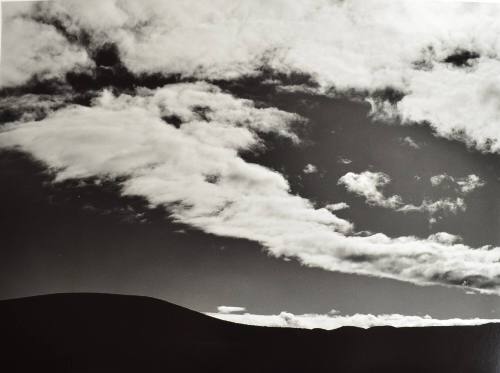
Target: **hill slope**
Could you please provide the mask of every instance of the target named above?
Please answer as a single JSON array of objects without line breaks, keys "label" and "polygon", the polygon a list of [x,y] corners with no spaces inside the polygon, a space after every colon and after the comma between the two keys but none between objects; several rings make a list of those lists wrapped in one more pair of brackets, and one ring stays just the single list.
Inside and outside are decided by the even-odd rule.
[{"label": "hill slope", "polygon": [[380,327],[365,330],[354,328],[342,328],[335,331],[263,328],[228,323],[163,301],[142,297],[96,294],[59,294],[4,301],[0,301],[0,372],[10,372],[239,372],[389,372],[408,373],[415,372],[492,373],[500,370],[500,325],[488,325],[467,327],[402,328]]}]

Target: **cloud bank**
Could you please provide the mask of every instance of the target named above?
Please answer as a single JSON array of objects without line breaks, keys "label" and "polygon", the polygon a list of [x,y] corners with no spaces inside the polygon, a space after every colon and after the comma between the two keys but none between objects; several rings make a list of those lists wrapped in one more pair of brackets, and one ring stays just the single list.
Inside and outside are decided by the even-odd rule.
[{"label": "cloud bank", "polygon": [[347,326],[352,326],[365,329],[378,326],[407,327],[455,326],[464,325],[480,325],[490,323],[499,323],[500,319],[482,319],[478,318],[468,319],[435,319],[429,316],[411,316],[396,314],[384,314],[380,315],[364,314],[345,315],[327,314],[309,314],[297,315],[286,312],[282,312],[277,315],[262,315],[246,313],[244,314],[227,314],[219,312],[217,313],[207,313],[209,316],[236,323],[258,326],[273,327],[285,327],[309,329],[319,328],[329,330]]},{"label": "cloud bank", "polygon": [[[21,84],[34,75],[46,78],[61,76],[70,69],[87,69],[92,67],[87,56],[107,42],[118,46],[119,54],[128,69],[136,74],[149,73],[175,74],[204,79],[230,79],[259,74],[264,67],[284,73],[298,72],[310,75],[319,85],[317,92],[331,94],[357,92],[365,95],[372,104],[374,116],[397,117],[404,122],[427,122],[439,136],[458,139],[483,151],[498,152],[500,108],[497,104],[500,90],[500,69],[498,40],[500,5],[461,2],[399,1],[368,2],[361,0],[338,1],[318,0],[306,2],[231,0],[213,0],[209,2],[149,0],[138,2],[134,0],[62,0],[38,4],[21,16],[16,12],[5,19],[5,48],[10,51],[2,62],[2,87]],[[70,37],[67,41],[53,25],[58,25]],[[85,48],[73,41],[86,40]]]}]

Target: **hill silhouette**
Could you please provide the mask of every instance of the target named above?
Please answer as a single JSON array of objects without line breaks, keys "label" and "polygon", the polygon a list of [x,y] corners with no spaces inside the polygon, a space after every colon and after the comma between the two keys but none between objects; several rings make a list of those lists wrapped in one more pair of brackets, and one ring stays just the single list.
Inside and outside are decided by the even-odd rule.
[{"label": "hill silhouette", "polygon": [[491,373],[500,371],[500,325],[493,324],[478,326],[410,328],[375,327],[367,330],[351,327],[346,327],[331,331],[257,327],[235,324],[212,318],[170,303],[146,297],[81,293],[48,295],[11,300],[0,301],[0,372],[107,372],[287,372],[389,372],[407,373],[416,372]]}]

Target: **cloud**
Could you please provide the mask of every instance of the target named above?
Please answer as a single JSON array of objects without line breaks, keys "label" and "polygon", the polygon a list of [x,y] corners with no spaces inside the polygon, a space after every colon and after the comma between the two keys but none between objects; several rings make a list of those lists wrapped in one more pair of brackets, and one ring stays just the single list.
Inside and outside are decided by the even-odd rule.
[{"label": "cloud", "polygon": [[437,242],[448,245],[451,245],[462,241],[462,237],[445,232],[438,232],[434,234],[433,234],[428,237],[429,240]]},{"label": "cloud", "polygon": [[[409,204],[405,204],[401,196],[397,195],[386,197],[381,190],[384,186],[390,183],[390,177],[386,174],[378,172],[365,171],[359,174],[350,172],[341,177],[338,182],[339,185],[344,185],[348,191],[363,197],[369,205],[391,209],[395,211],[404,213],[417,212],[429,214],[429,221],[433,223],[442,217],[436,215],[442,213],[451,213],[455,214],[466,209],[466,204],[463,198],[459,197],[453,198],[446,198],[435,200],[424,199],[420,205]],[[475,175],[470,175],[466,178],[458,179],[457,184],[462,194],[466,194],[478,187],[485,184]],[[430,178],[432,185],[436,186],[440,184],[445,180],[449,179],[454,182],[456,180],[444,174],[434,176]]]},{"label": "cloud", "polygon": [[464,195],[468,194],[479,188],[483,187],[486,183],[478,176],[474,174],[471,174],[465,177],[459,178],[455,178],[446,174],[442,174],[438,175],[433,175],[430,179],[432,186],[437,186],[441,185],[445,182],[454,186],[456,190],[460,193]]},{"label": "cloud", "polygon": [[[134,0],[68,0],[41,3],[31,11],[38,19],[55,20],[72,34],[84,31],[90,38],[90,50],[108,42],[116,45],[127,68],[136,74],[149,73],[175,74],[204,79],[229,79],[258,74],[264,66],[286,74],[296,72],[308,74],[319,84],[317,92],[332,94],[356,91],[369,97],[374,115],[397,116],[405,122],[428,122],[438,135],[461,140],[483,151],[499,152],[500,109],[497,103],[500,90],[500,65],[497,60],[500,5],[462,2],[386,1],[368,2],[360,0],[342,1],[315,0],[307,3],[296,2],[292,5],[285,0],[251,1],[214,0],[203,4],[193,0],[179,1],[149,0],[138,2]],[[2,82],[3,86],[22,84],[34,74],[45,78],[61,76],[70,69],[89,66],[85,52],[77,46],[68,44],[52,26],[20,17],[6,20],[5,30],[7,55],[2,62]]]},{"label": "cloud", "polygon": [[340,178],[338,182],[339,185],[344,185],[348,191],[349,191],[365,198],[367,203],[371,205],[376,206],[393,209],[395,209],[402,204],[402,200],[400,196],[396,195],[389,197],[385,197],[379,188],[381,188],[390,182],[389,176],[380,172],[365,171],[360,174],[349,172]]},{"label": "cloud", "polygon": [[409,136],[407,136],[402,139],[402,143],[412,148],[416,149],[420,149],[420,146]]},{"label": "cloud", "polygon": [[304,167],[303,171],[305,174],[309,174],[316,173],[318,170],[316,166],[312,164],[308,164]]},{"label": "cloud", "polygon": [[46,22],[36,22],[21,16],[7,18],[4,27],[6,58],[2,60],[2,87],[23,84],[34,74],[43,78],[60,77],[72,69],[88,69],[91,64],[84,49],[69,43],[48,23],[56,21],[73,35],[83,32],[89,37],[91,51],[108,42],[115,44],[126,67],[135,74],[150,73],[173,74],[204,79],[230,79],[259,74],[264,67],[286,74],[296,72],[310,75],[318,85],[316,92],[330,94],[355,92],[366,96],[372,106],[373,116],[397,117],[406,123],[428,122],[437,135],[460,140],[482,151],[499,152],[500,109],[497,103],[500,90],[500,65],[497,59],[500,5],[482,3],[402,0],[369,2],[360,0],[340,1],[315,0],[306,3],[296,2],[291,6],[286,0],[252,1],[213,0],[202,5],[195,1],[133,0],[67,0],[42,3],[30,8],[33,16]]},{"label": "cloud", "polygon": [[[124,94],[116,96],[105,90],[89,107],[73,105],[62,108],[35,122],[14,122],[4,125],[0,133],[0,148],[15,148],[29,153],[46,164],[55,175],[55,182],[67,179],[92,177],[120,179],[123,194],[145,197],[152,206],[164,206],[175,220],[215,235],[246,239],[260,243],[270,254],[277,257],[294,258],[304,265],[334,271],[389,278],[421,285],[434,284],[462,287],[490,293],[500,293],[500,248],[482,247],[476,249],[457,242],[411,237],[391,238],[381,233],[357,235],[354,231],[353,224],[336,216],[325,208],[315,208],[311,201],[291,193],[287,180],[278,172],[244,160],[238,153],[265,146],[259,134],[270,130],[288,139],[291,145],[297,140],[292,131],[296,122],[304,123],[299,116],[273,108],[257,108],[252,101],[236,98],[209,84],[200,82],[170,85],[154,90],[140,88],[132,95]],[[380,196],[369,183],[386,179],[367,174],[368,188],[376,201]]]},{"label": "cloud", "polygon": [[[500,65],[497,59],[500,5],[462,2],[383,1],[369,2],[360,0],[342,1],[315,0],[307,3],[297,2],[292,5],[283,0],[262,1],[247,1],[215,0],[201,5],[193,0],[179,1],[148,0],[139,2],[132,0],[67,0],[42,3],[29,9],[39,19],[56,20],[72,34],[84,31],[90,38],[91,49],[108,42],[118,46],[120,56],[129,70],[137,74],[148,73],[176,74],[205,79],[229,79],[258,74],[264,66],[286,74],[292,72],[309,74],[319,85],[318,92],[331,94],[358,91],[370,98],[374,115],[397,116],[405,122],[428,122],[438,135],[461,140],[483,151],[498,152],[500,110],[498,106]],[[35,74],[45,78],[63,76],[69,69],[90,67],[84,50],[67,42],[51,25],[13,16],[5,21],[4,29],[6,57],[2,62],[2,86],[22,84]],[[388,96],[380,92],[396,92]]]},{"label": "cloud", "polygon": [[[499,107],[495,104],[499,96],[499,82],[496,77],[498,72],[498,62],[492,57],[488,57],[493,51],[485,50],[475,66],[465,69],[451,68],[447,66],[435,66],[431,73],[423,71],[414,74],[411,85],[412,93],[404,97],[395,107],[397,115],[405,122],[415,121],[429,123],[436,133],[440,136],[465,142],[468,146],[473,147],[485,152],[498,152],[500,148],[498,142],[500,134],[498,130]],[[476,43],[468,41],[473,44],[472,48],[482,49],[487,40]]]},{"label": "cloud", "polygon": [[432,186],[436,186],[440,185],[446,180],[455,180],[446,174],[438,174],[440,175],[435,175],[429,178]]},{"label": "cloud", "polygon": [[454,199],[449,198],[441,199],[433,201],[426,199],[418,206],[411,204],[407,204],[397,209],[397,211],[404,212],[428,212],[431,218],[439,212],[451,213],[455,214],[461,211],[466,211],[466,206],[465,202],[462,198],[458,197]]},{"label": "cloud", "polygon": [[47,115],[57,109],[66,106],[67,102],[71,100],[73,96],[69,94],[68,95],[27,94],[19,96],[8,96],[0,98],[0,116],[4,117],[7,122],[19,120],[24,122],[42,119]]},{"label": "cloud", "polygon": [[86,52],[82,47],[70,43],[51,25],[39,23],[24,16],[24,13],[14,13],[14,15],[3,17],[2,26],[4,30],[2,44],[3,50],[0,73],[0,88],[26,84],[33,76],[42,79],[63,78],[65,73],[72,71],[82,71],[90,69],[93,65]]},{"label": "cloud", "polygon": [[352,163],[352,160],[344,157],[340,157],[338,160],[338,163],[342,164],[347,165]]},{"label": "cloud", "polygon": [[329,204],[325,206],[325,208],[332,212],[341,210],[346,209],[350,207],[347,203],[343,202],[338,203],[330,204]]},{"label": "cloud", "polygon": [[463,194],[467,194],[473,191],[478,188],[483,187],[486,183],[477,176],[477,175],[472,174],[465,177],[467,178],[459,179],[458,178],[457,183],[460,188],[460,190]]},{"label": "cloud", "polygon": [[499,323],[500,319],[479,319],[481,318],[465,319],[456,318],[448,319],[435,319],[429,316],[411,316],[396,314],[384,314],[380,315],[366,314],[343,315],[321,314],[309,314],[297,315],[287,312],[282,312],[277,315],[263,315],[246,313],[244,314],[227,314],[219,312],[220,313],[207,313],[209,316],[236,323],[258,326],[273,327],[285,327],[311,329],[318,328],[329,330],[347,326],[356,327],[365,329],[378,326],[407,327],[455,326],[460,325],[480,325],[490,323]]},{"label": "cloud", "polygon": [[238,313],[246,311],[246,308],[244,307],[226,306],[218,306],[217,309],[219,314],[231,314]]}]

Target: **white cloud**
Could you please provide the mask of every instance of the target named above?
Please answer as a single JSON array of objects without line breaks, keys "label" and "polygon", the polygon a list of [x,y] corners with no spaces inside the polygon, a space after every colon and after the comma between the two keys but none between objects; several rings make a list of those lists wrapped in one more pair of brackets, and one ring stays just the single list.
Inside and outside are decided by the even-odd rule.
[{"label": "white cloud", "polygon": [[338,203],[330,204],[329,204],[325,206],[325,208],[332,212],[341,210],[346,209],[350,207],[347,203],[343,202]]},{"label": "white cloud", "polygon": [[496,104],[499,94],[499,82],[496,77],[500,66],[495,58],[487,56],[496,52],[486,50],[482,51],[487,41],[483,40],[476,43],[469,41],[465,45],[481,51],[485,55],[478,60],[477,65],[470,69],[455,69],[444,66],[437,66],[430,72],[425,71],[415,72],[411,80],[412,93],[403,98],[397,105],[397,113],[402,117],[403,121],[427,121],[438,135],[463,141],[472,147],[485,151],[499,152],[498,138],[500,134],[498,130],[499,109]]},{"label": "white cloud", "polygon": [[455,178],[446,174],[442,174],[438,175],[433,175],[430,179],[432,186],[437,186],[441,185],[444,181],[448,181],[450,184],[455,185],[458,192],[465,195],[479,188],[483,187],[486,183],[478,176],[474,174],[471,174],[465,177],[459,178]]},{"label": "white cloud", "polygon": [[[461,139],[485,151],[498,151],[500,109],[496,103],[500,90],[500,65],[497,59],[500,6],[495,4],[406,1],[385,1],[369,2],[358,0],[332,2],[324,0],[290,3],[284,0],[250,1],[215,0],[202,4],[193,0],[178,1],[150,0],[138,2],[134,0],[68,0],[46,2],[39,13],[56,17],[71,30],[84,29],[91,34],[96,45],[108,40],[116,43],[127,67],[136,73],[149,72],[175,73],[210,79],[233,78],[256,73],[263,64],[285,73],[295,71],[310,74],[320,83],[320,91],[325,92],[333,86],[336,91],[355,90],[373,92],[391,87],[404,93],[404,98],[394,106],[381,103],[376,97],[371,101],[375,111],[381,110],[400,115],[404,121],[428,121],[439,135]],[[60,75],[72,66],[87,65],[84,53],[65,44],[50,26],[25,21],[13,20],[6,25],[8,59],[2,63],[4,85],[21,84],[31,74],[38,73],[48,77]],[[453,67],[445,59],[461,49],[477,53],[479,57],[469,61],[470,67]],[[42,58],[42,64],[35,64],[36,58]]]},{"label": "white cloud", "polygon": [[308,164],[304,167],[303,171],[305,174],[309,174],[316,173],[318,170],[316,166],[312,164]]},{"label": "white cloud", "polygon": [[217,309],[219,314],[229,314],[240,313],[246,311],[246,308],[244,307],[232,306],[218,306]]},{"label": "white cloud", "polygon": [[[302,72],[311,75],[320,85],[318,92],[337,92],[356,90],[371,93],[374,114],[399,115],[404,121],[427,121],[439,136],[459,139],[484,151],[499,151],[500,107],[496,104],[500,89],[500,64],[497,59],[500,5],[468,2],[454,3],[439,1],[335,1],[319,0],[290,3],[284,0],[258,1],[213,0],[202,4],[194,0],[147,0],[139,2],[132,0],[65,0],[44,3],[38,13],[56,17],[71,31],[84,29],[92,36],[95,46],[107,41],[116,43],[126,66],[136,73],[157,72],[212,79],[229,79],[257,73],[264,64],[280,72]],[[2,62],[2,85],[22,84],[34,73],[44,77],[59,76],[75,66],[88,66],[88,61],[83,51],[65,42],[52,26],[32,23],[29,19],[6,20],[5,28],[7,57]],[[381,102],[373,93],[391,87],[404,93],[403,99],[395,105]],[[445,59],[461,50],[470,51],[478,54],[462,67],[451,66]]]},{"label": "white cloud", "polygon": [[450,180],[454,181],[454,179],[446,174],[438,174],[440,175],[435,175],[429,178],[432,186],[436,186],[440,185],[446,180]]},{"label": "white cloud", "polygon": [[347,165],[352,163],[352,160],[344,157],[340,157],[338,160],[339,163],[342,164]]},{"label": "white cloud", "polygon": [[[275,109],[258,109],[252,102],[235,98],[206,83],[173,84],[157,90],[139,89],[135,96],[123,95],[116,97],[107,91],[89,107],[75,105],[58,110],[41,121],[7,124],[0,133],[0,148],[15,147],[27,152],[46,164],[56,175],[56,181],[93,176],[104,178],[123,177],[122,194],[143,196],[152,204],[166,207],[174,219],[213,234],[251,240],[260,243],[271,255],[296,259],[305,265],[335,271],[390,278],[422,285],[435,284],[463,287],[491,293],[500,293],[500,248],[472,248],[463,244],[411,237],[391,238],[381,233],[360,235],[352,234],[353,224],[339,218],[325,208],[316,209],[307,199],[291,194],[287,180],[276,171],[244,161],[237,153],[264,145],[258,134],[263,131],[274,131],[294,141],[290,123],[300,119],[295,115]],[[183,122],[179,129],[164,122],[161,118],[176,114]],[[206,108],[200,116],[199,109],[201,102]],[[371,189],[376,199],[381,196]]]},{"label": "white cloud", "polygon": [[407,204],[397,209],[397,211],[406,212],[425,212],[429,213],[431,217],[440,212],[446,212],[455,214],[461,211],[466,211],[466,206],[465,202],[462,198],[458,197],[454,199],[449,198],[441,199],[434,201],[429,200],[425,199],[420,205],[416,206],[412,204]]},{"label": "white cloud", "polygon": [[1,57],[0,82],[0,87],[7,87],[25,84],[32,76],[37,76],[41,79],[62,78],[66,72],[78,70],[82,71],[91,67],[92,63],[84,49],[68,42],[53,26],[36,22],[26,17],[18,16],[25,13],[15,13],[11,16],[4,17],[2,24],[4,30],[2,44],[3,53]]},{"label": "white cloud", "polygon": [[434,234],[433,234],[428,237],[429,240],[438,242],[443,244],[450,245],[457,243],[462,241],[462,237],[445,232],[438,232]]},{"label": "white cloud", "polygon": [[[479,32],[472,27],[481,25],[478,16],[491,21],[497,8],[491,5],[487,7],[433,3],[421,4],[410,1],[384,1],[374,4],[361,1],[333,2],[319,0],[305,4],[276,0],[269,2],[214,0],[204,6],[192,1],[183,2],[151,0],[138,3],[130,0],[90,0],[83,3],[75,0],[52,2],[46,5],[47,12],[72,19],[74,25],[91,30],[96,36],[117,42],[129,67],[135,71],[161,71],[213,77],[231,77],[253,72],[264,60],[285,72],[291,69],[317,74],[323,83],[348,88],[384,88],[388,82],[402,86],[405,75],[412,71],[412,59],[420,56],[425,47],[432,45],[438,55],[444,55],[458,43],[468,39],[463,35],[448,34],[465,27],[475,35]],[[439,12],[446,11],[446,17],[436,17]]]},{"label": "white cloud", "polygon": [[[386,185],[390,182],[390,177],[384,173],[378,172],[365,171],[359,174],[350,172],[341,177],[338,182],[339,185],[344,185],[348,191],[364,197],[366,201],[369,205],[391,209],[395,211],[404,213],[415,212],[425,213],[429,214],[429,222],[434,223],[438,219],[434,216],[441,213],[450,213],[455,214],[466,209],[466,204],[463,198],[459,197],[453,198],[446,198],[435,200],[424,199],[420,205],[409,204],[405,204],[401,196],[397,195],[386,197],[381,190]],[[461,191],[465,194],[480,186],[481,182],[479,178],[469,177],[474,175],[470,175],[466,178],[460,179],[464,184],[458,184]],[[444,174],[431,177],[431,183],[435,186],[441,184],[445,179],[456,180]]]},{"label": "white cloud", "polygon": [[385,197],[379,188],[381,188],[390,182],[389,176],[380,172],[365,171],[359,174],[349,172],[340,178],[338,182],[339,185],[344,185],[348,191],[364,197],[368,204],[388,208],[395,209],[402,204],[401,196],[396,195],[389,197]]},{"label": "white cloud", "polygon": [[263,315],[246,313],[242,314],[207,313],[209,316],[236,323],[258,326],[275,327],[285,327],[311,329],[318,328],[329,330],[347,326],[352,326],[366,329],[378,326],[407,327],[455,326],[462,325],[480,325],[488,323],[499,323],[500,319],[481,319],[479,318],[467,319],[454,318],[450,319],[436,319],[429,316],[411,316],[396,314],[384,314],[380,315],[366,314],[343,315],[321,314],[307,314],[297,315],[287,312],[282,312],[277,315]]},{"label": "white cloud", "polygon": [[409,136],[407,136],[402,139],[402,143],[412,148],[416,149],[420,149],[420,146]]},{"label": "white cloud", "polygon": [[[499,151],[500,108],[497,104],[500,90],[500,64],[497,59],[500,5],[468,2],[454,3],[439,1],[335,1],[319,0],[290,3],[284,0],[260,1],[213,0],[202,4],[194,0],[177,1],[149,0],[138,2],[134,0],[65,0],[44,3],[38,13],[56,17],[71,31],[84,29],[92,36],[95,46],[107,41],[116,43],[126,66],[136,73],[157,72],[213,79],[229,79],[257,73],[264,64],[281,72],[302,72],[310,75],[320,83],[319,92],[358,90],[371,93],[391,87],[404,93],[403,99],[395,105],[381,102],[375,94],[370,101],[376,114],[397,115],[405,121],[427,121],[440,136],[459,139],[484,151]],[[2,62],[2,85],[22,84],[34,73],[44,77],[59,76],[75,66],[88,66],[88,61],[83,51],[64,42],[51,26],[18,19],[6,20],[5,28],[7,57]],[[471,51],[478,54],[462,67],[451,66],[445,59],[461,50]]]},{"label": "white cloud", "polygon": [[471,174],[472,175],[468,175],[466,178],[458,179],[457,182],[458,187],[459,186],[460,190],[463,194],[467,194],[473,191],[478,188],[483,187],[486,183],[477,176],[478,175]]}]

